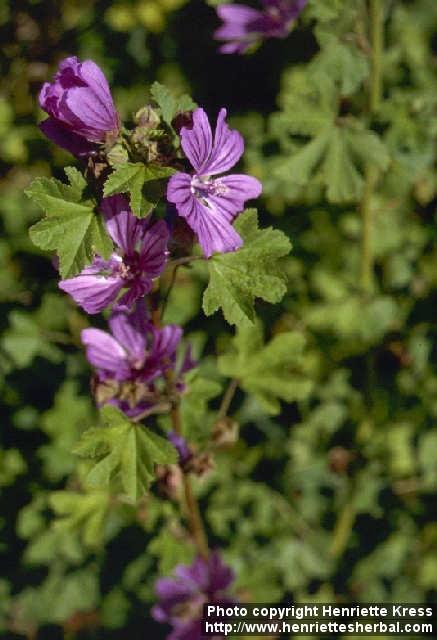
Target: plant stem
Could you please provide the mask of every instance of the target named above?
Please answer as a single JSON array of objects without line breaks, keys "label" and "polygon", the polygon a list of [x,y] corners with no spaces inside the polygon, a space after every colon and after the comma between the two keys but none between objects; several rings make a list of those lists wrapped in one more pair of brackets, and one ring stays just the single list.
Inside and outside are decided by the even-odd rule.
[{"label": "plant stem", "polygon": [[[183,476],[183,480],[185,500],[192,535],[199,553],[204,559],[208,558],[209,552],[207,539],[197,500],[193,492],[190,475],[186,472],[182,470]],[[180,435],[182,435],[182,422],[179,404],[175,404],[171,411],[171,418],[173,430]]]},{"label": "plant stem", "polygon": [[199,260],[204,260],[206,259],[202,256],[191,255],[185,257],[179,258],[172,260],[167,263],[167,266],[178,266],[190,264],[191,262]]},{"label": "plant stem", "polygon": [[169,298],[176,280],[178,270],[180,266],[188,265],[194,261],[203,259],[203,256],[193,256],[193,255],[169,261],[166,267],[172,267],[172,270],[170,278],[170,282],[167,289],[162,301],[160,314],[161,318],[163,317],[166,309]]},{"label": "plant stem", "polygon": [[[378,170],[375,166],[368,164],[365,171],[365,181],[363,194],[360,206],[360,212],[362,221],[361,254],[361,288],[365,297],[371,296],[373,286],[374,260],[373,245],[373,218],[372,201],[378,178]],[[375,115],[379,110],[382,94],[382,66],[384,14],[383,9],[383,0],[369,0],[369,19],[371,54],[371,70],[368,108],[370,116]],[[356,497],[358,489],[352,479],[348,492],[334,528],[329,553],[335,558],[340,557],[346,548],[355,523],[356,515]],[[362,429],[357,432],[357,438],[366,437]],[[369,353],[366,360],[369,364]],[[370,405],[369,399],[366,404]]]},{"label": "plant stem", "polygon": [[364,190],[360,208],[362,223],[361,269],[361,289],[366,295],[372,292],[374,263],[373,246],[373,221],[372,200],[374,188],[378,177],[376,168],[372,166],[368,165],[365,172],[365,179]]},{"label": "plant stem", "polygon": [[222,400],[217,416],[217,420],[225,418],[229,410],[231,403],[240,382],[236,379],[232,379],[229,384],[222,398]]},{"label": "plant stem", "polygon": [[[191,533],[199,554],[206,560],[209,554],[208,543],[206,533],[200,513],[199,505],[193,491],[190,477],[188,473],[182,470],[183,481],[185,501]],[[170,414],[173,429],[177,434],[182,435],[182,420],[179,401],[175,401],[172,407]],[[173,397],[174,379],[172,370],[168,370],[164,373],[169,396]],[[161,315],[159,309],[155,307],[151,314],[153,324],[157,327],[161,327]]]},{"label": "plant stem", "polygon": [[[372,198],[378,177],[378,172],[375,166],[368,165],[365,172],[365,182],[363,195],[360,208],[362,223],[361,275],[361,289],[367,295],[371,294],[373,277],[374,263],[372,230],[373,232]],[[370,31],[371,53],[371,72],[369,94],[369,111],[371,115],[375,114],[379,109],[382,93],[382,62],[383,40],[383,0],[370,0]]]},{"label": "plant stem", "polygon": [[185,500],[189,515],[191,531],[199,553],[204,559],[208,558],[209,553],[207,537],[201,516],[198,502],[193,492],[191,481],[189,476],[184,472],[183,478],[184,484]]},{"label": "plant stem", "polygon": [[369,109],[371,113],[377,112],[379,108],[382,94],[382,62],[383,40],[383,0],[370,0],[371,55],[371,80],[369,102]]},{"label": "plant stem", "polygon": [[346,547],[355,522],[356,514],[356,510],[354,502],[354,493],[351,491],[351,495],[344,505],[338,517],[332,537],[329,553],[332,557],[337,558],[341,556]]},{"label": "plant stem", "polygon": [[161,306],[161,317],[163,317],[164,316],[168,301],[174,285],[176,280],[178,270],[181,265],[180,264],[176,264],[173,269],[171,274],[170,281],[169,285],[163,299]]}]

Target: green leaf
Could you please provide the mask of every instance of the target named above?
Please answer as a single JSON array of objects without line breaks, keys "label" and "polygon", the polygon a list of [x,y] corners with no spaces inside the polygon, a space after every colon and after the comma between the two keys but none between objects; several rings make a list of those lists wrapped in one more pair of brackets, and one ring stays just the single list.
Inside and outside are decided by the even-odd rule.
[{"label": "green leaf", "polygon": [[208,402],[219,395],[222,387],[220,383],[203,376],[196,369],[185,376],[185,382],[186,386],[181,399],[181,408],[182,420],[184,427],[184,432],[187,438],[194,441],[207,440],[210,436],[210,432],[208,428],[211,422],[216,418],[216,414],[208,411]]},{"label": "green leaf", "polygon": [[58,216],[60,211],[73,212],[80,211],[84,208],[88,208],[88,203],[81,203],[83,193],[86,186],[86,182],[81,173],[73,167],[66,167],[64,170],[69,180],[70,184],[66,184],[53,178],[47,178],[43,177],[34,179],[29,188],[25,191],[26,195],[39,205],[47,215]]},{"label": "green leaf", "polygon": [[14,604],[19,612],[19,618],[17,615],[17,629],[22,625],[23,633],[20,635],[25,635],[28,629],[37,628],[49,623],[61,625],[65,621],[92,611],[98,606],[99,596],[98,576],[94,567],[89,567],[72,572],[64,573],[59,565],[54,564],[44,581],[36,587],[28,586],[18,594]]},{"label": "green leaf", "polygon": [[54,529],[62,532],[80,530],[83,541],[86,546],[93,547],[97,547],[101,542],[104,529],[104,525],[107,513],[110,507],[111,495],[106,491],[97,490],[84,493],[78,493],[70,491],[58,491],[51,494],[49,500],[50,505],[58,517],[54,524]]},{"label": "green leaf", "polygon": [[59,348],[50,342],[45,335],[44,329],[37,323],[37,318],[22,311],[16,310],[9,313],[9,327],[2,336],[1,345],[14,363],[17,368],[23,368],[29,366],[35,357],[41,356],[53,362],[60,362],[62,359],[62,353]]},{"label": "green leaf", "polygon": [[330,202],[343,202],[354,201],[360,197],[363,184],[363,180],[353,163],[347,144],[347,139],[340,129],[333,129],[331,134],[323,164],[322,173],[323,178],[327,191],[327,197]]},{"label": "green leaf", "polygon": [[83,536],[82,525],[74,530],[70,527],[58,527],[55,521],[48,527],[47,516],[49,504],[50,494],[46,493],[40,493],[21,510],[17,522],[17,532],[19,536],[28,540],[27,546],[24,552],[23,559],[27,565],[48,565],[59,559],[66,560],[70,563],[77,564],[82,563],[86,552],[79,538]]},{"label": "green leaf", "polygon": [[26,191],[27,195],[39,205],[45,212],[47,217],[33,225],[29,230],[30,236],[35,245],[44,250],[55,250],[59,257],[59,269],[62,277],[67,278],[75,275],[92,262],[93,258],[96,253],[105,259],[109,258],[113,248],[112,241],[108,235],[101,213],[96,212],[92,201],[82,199],[86,185],[85,180],[75,168],[67,167],[66,173],[70,181],[69,186],[55,179],[39,178],[34,180]]},{"label": "green leaf", "polygon": [[382,170],[387,169],[390,159],[384,144],[376,134],[367,130],[352,128],[352,126],[338,126],[332,125],[324,129],[316,137],[278,165],[275,171],[275,177],[283,181],[290,181],[298,185],[305,185],[312,181],[322,183],[325,188],[328,201],[335,203],[352,202],[357,201],[361,197],[364,182],[363,175],[365,167],[368,163]]},{"label": "green leaf", "polygon": [[105,596],[100,610],[102,625],[106,629],[117,629],[121,628],[125,625],[130,609],[130,602],[129,600],[121,588],[116,587]]},{"label": "green leaf", "polygon": [[310,0],[305,13],[307,17],[321,21],[330,21],[336,18],[344,9],[344,0],[326,0],[322,3],[317,0]]},{"label": "green leaf", "polygon": [[355,348],[359,349],[360,341],[371,343],[377,343],[387,331],[393,330],[400,320],[402,311],[394,299],[387,296],[377,296],[367,304],[363,306],[361,297],[352,291],[347,291],[348,295],[343,295],[326,303],[315,302],[306,312],[306,321],[309,327],[317,331],[327,330],[342,337],[343,342],[348,339],[353,341]]},{"label": "green leaf", "polygon": [[71,449],[85,426],[90,421],[94,413],[92,405],[88,395],[84,396],[79,394],[77,382],[72,380],[66,380],[56,394],[53,406],[47,411],[42,414],[40,428],[49,436],[50,441],[39,448],[38,453],[43,462],[45,473],[51,481],[57,481],[73,472],[77,462],[76,458],[71,454]]},{"label": "green leaf", "polygon": [[187,94],[184,94],[177,98],[164,86],[157,82],[154,82],[150,90],[152,96],[161,110],[162,118],[167,124],[171,126],[172,121],[177,114],[186,111],[192,111],[197,106]]},{"label": "green leaf", "polygon": [[321,87],[328,91],[336,88],[340,96],[344,97],[352,95],[360,86],[369,74],[369,66],[367,58],[360,50],[355,47],[342,43],[335,39],[325,45],[320,52],[308,67],[308,73],[314,75],[314,80]]},{"label": "green leaf", "polygon": [[105,183],[104,192],[105,197],[118,193],[126,193],[130,195],[130,203],[133,213],[139,217],[145,217],[156,204],[145,201],[142,194],[144,183],[150,182],[166,178],[172,175],[176,171],[172,168],[155,165],[146,165],[142,163],[123,163],[115,167],[113,172],[108,178]]},{"label": "green leaf", "polygon": [[155,465],[175,463],[177,459],[176,451],[167,440],[157,435],[142,425],[128,420],[123,414],[113,407],[107,406],[100,411],[105,427],[91,428],[84,432],[81,439],[74,449],[74,453],[84,458],[92,460],[92,465],[86,476],[87,483],[92,487],[107,487],[115,483],[128,498],[134,502],[145,493],[155,476]]},{"label": "green leaf", "polygon": [[148,547],[148,553],[157,558],[159,571],[160,575],[166,575],[173,571],[175,566],[182,563],[187,564],[191,563],[193,559],[193,546],[189,544],[184,540],[180,540],[176,539],[173,531],[163,526],[154,539],[152,539]]},{"label": "green leaf", "polygon": [[0,487],[12,485],[17,477],[22,474],[27,470],[27,465],[20,452],[16,449],[10,449],[4,450],[0,449]]},{"label": "green leaf", "polygon": [[302,333],[294,332],[281,333],[273,337],[271,341],[264,345],[261,327],[258,323],[252,326],[248,325],[238,328],[236,336],[232,342],[230,352],[222,356],[218,360],[219,371],[226,376],[237,379],[241,387],[248,393],[254,395],[266,412],[273,414],[278,414],[280,410],[279,398],[288,402],[306,399],[311,392],[313,385],[305,371],[305,339]]},{"label": "green leaf", "polygon": [[435,463],[437,452],[437,429],[431,429],[430,431],[421,435],[418,446],[418,460],[423,476],[425,488],[431,491],[437,487],[437,468]]},{"label": "green leaf", "polygon": [[251,209],[241,213],[235,224],[235,228],[245,242],[238,251],[213,256],[208,262],[210,280],[203,297],[203,311],[209,316],[221,307],[227,323],[239,325],[255,320],[254,301],[258,297],[273,304],[279,302],[286,292],[286,283],[278,267],[278,260],[289,253],[291,246],[289,239],[280,231],[270,228],[258,229],[257,210]]},{"label": "green leaf", "polygon": [[[269,194],[285,193],[292,200],[302,193],[302,188],[309,187],[305,193],[313,197],[321,186],[326,192],[327,201],[335,203],[356,202],[361,198],[364,184],[363,175],[367,166],[372,165],[384,172],[389,166],[390,157],[386,146],[377,134],[367,129],[351,114],[342,115],[340,108],[344,97],[353,94],[366,78],[368,71],[367,61],[360,52],[348,45],[334,41],[328,43],[310,64],[303,68],[294,69],[286,75],[280,100],[282,110],[270,118],[270,131],[278,141],[283,153],[272,160],[272,171],[265,178],[266,190]],[[308,138],[303,143],[302,136]]]}]

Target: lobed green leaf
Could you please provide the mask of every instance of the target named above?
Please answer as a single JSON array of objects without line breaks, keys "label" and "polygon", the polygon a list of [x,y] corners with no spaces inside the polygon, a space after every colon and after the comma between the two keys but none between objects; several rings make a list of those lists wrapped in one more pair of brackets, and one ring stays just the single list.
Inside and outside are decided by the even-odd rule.
[{"label": "lobed green leaf", "polygon": [[62,277],[67,278],[75,275],[92,262],[96,253],[107,260],[113,249],[112,241],[107,233],[103,218],[95,209],[94,203],[83,198],[86,182],[82,175],[75,168],[69,167],[65,170],[70,182],[69,186],[55,179],[39,178],[34,180],[25,193],[45,211],[46,217],[32,226],[29,231],[30,236],[35,245],[46,251],[56,251],[59,258],[59,270]]},{"label": "lobed green leaf", "polygon": [[123,163],[115,167],[113,172],[105,182],[104,191],[104,196],[110,196],[117,193],[122,193],[129,194],[131,209],[136,216],[141,218],[146,216],[156,204],[157,202],[148,202],[143,196],[143,188],[146,182],[150,182],[169,177],[176,171],[170,167],[165,167],[157,165],[146,165],[142,163]]},{"label": "lobed green leaf", "polygon": [[146,492],[155,475],[155,465],[175,463],[177,459],[176,451],[168,441],[140,424],[132,422],[116,409],[108,405],[101,410],[101,415],[105,426],[89,429],[83,434],[81,439],[74,449],[74,453],[92,461],[91,467],[87,474],[86,479],[89,486],[96,488],[107,487],[115,483],[126,497],[134,502]]},{"label": "lobed green leaf", "polygon": [[271,303],[279,303],[286,291],[286,284],[278,266],[278,260],[289,253],[291,246],[289,239],[281,232],[270,227],[266,229],[259,229],[256,209],[244,211],[235,223],[235,227],[245,243],[238,251],[215,255],[208,261],[209,277],[209,284],[203,295],[203,310],[208,316],[221,308],[224,316],[228,323],[237,325],[254,322],[255,314],[254,304],[257,297]]}]

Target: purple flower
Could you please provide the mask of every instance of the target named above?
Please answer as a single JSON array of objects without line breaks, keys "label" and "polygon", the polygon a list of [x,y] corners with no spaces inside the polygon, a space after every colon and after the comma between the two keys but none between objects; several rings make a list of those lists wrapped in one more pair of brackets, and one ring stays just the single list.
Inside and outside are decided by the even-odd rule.
[{"label": "purple flower", "polygon": [[222,4],[217,9],[217,14],[224,21],[223,25],[216,30],[214,37],[225,42],[220,48],[221,53],[243,53],[252,45],[262,38],[285,38],[291,30],[292,25],[306,5],[307,0],[262,0],[263,10],[257,10],[242,4]]},{"label": "purple flower", "polygon": [[69,57],[60,62],[58,70],[52,83],[45,83],[40,91],[39,100],[40,106],[50,117],[40,124],[40,128],[47,137],[60,146],[77,156],[86,155],[97,149],[96,145],[114,139],[118,136],[120,126],[119,117],[114,105],[107,80],[99,67],[91,60],[80,62],[77,57]]},{"label": "purple flower", "polygon": [[179,456],[179,463],[182,467],[186,465],[193,457],[193,452],[186,440],[183,436],[179,434],[174,431],[170,431],[167,435],[169,440],[177,451]]},{"label": "purple flower", "polygon": [[162,220],[151,225],[149,219],[138,219],[131,213],[127,201],[120,195],[105,198],[102,202],[101,209],[104,215],[108,232],[117,246],[117,251],[107,261],[97,256],[91,265],[87,267],[77,276],[60,282],[59,287],[71,295],[76,302],[89,314],[98,313],[115,301],[120,291],[124,288],[129,289],[119,300],[120,305],[130,307],[136,300],[149,292],[152,287],[152,280],[160,275],[167,257],[167,244],[169,235],[166,223]]},{"label": "purple flower", "polygon": [[[218,552],[212,552],[207,560],[198,556],[191,565],[178,565],[174,571],[175,577],[158,579],[155,588],[159,603],[152,608],[152,616],[156,621],[173,625],[173,630],[166,640],[199,640],[203,638],[201,626],[202,610],[204,603],[214,603],[235,604],[235,600],[225,593],[234,580],[234,573],[228,566],[224,564]],[[218,634],[217,638],[224,637]]]},{"label": "purple flower", "polygon": [[179,215],[183,217],[196,234],[205,256],[209,257],[215,252],[226,252],[235,250],[242,245],[242,240],[231,224],[234,219],[243,209],[246,200],[258,197],[262,189],[260,182],[251,176],[235,174],[217,178],[210,177],[226,172],[235,165],[243,153],[244,145],[242,136],[236,130],[230,130],[225,122],[226,111],[223,107],[219,113],[214,137],[205,111],[199,107],[193,113],[193,124],[191,128],[183,127],[181,131],[181,143],[183,150],[194,168],[194,174],[177,173],[170,178],[167,190],[167,199],[176,205]]},{"label": "purple flower", "polygon": [[[108,394],[104,401],[114,404],[131,417],[135,417],[149,408],[157,401],[158,395],[153,383],[169,369],[176,370],[176,354],[182,335],[182,329],[175,325],[168,325],[160,329],[153,326],[148,320],[144,304],[137,304],[132,312],[116,308],[109,319],[110,333],[94,328],[84,329],[81,334],[82,343],[86,346],[87,359],[96,369],[97,385],[101,385],[101,389],[105,388]],[[176,380],[193,365],[190,359],[185,358],[175,373]]]}]

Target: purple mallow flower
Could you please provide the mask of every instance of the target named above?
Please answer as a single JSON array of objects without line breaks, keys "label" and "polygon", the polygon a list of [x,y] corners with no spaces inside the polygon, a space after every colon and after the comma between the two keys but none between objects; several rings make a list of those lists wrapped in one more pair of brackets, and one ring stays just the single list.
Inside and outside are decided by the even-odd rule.
[{"label": "purple mallow flower", "polygon": [[126,199],[119,195],[106,198],[102,201],[101,209],[106,221],[107,229],[117,248],[108,261],[97,256],[91,265],[83,270],[78,276],[60,281],[59,287],[71,295],[76,302],[90,315],[101,311],[111,303],[115,302],[120,291],[124,288],[129,289],[119,300],[119,305],[130,307],[136,300],[149,292],[152,287],[152,280],[160,275],[167,257],[168,228],[165,222],[161,220],[153,224],[147,219],[138,219],[131,212]]},{"label": "purple mallow flower", "polygon": [[236,164],[244,150],[243,138],[237,131],[229,129],[225,121],[227,110],[221,109],[219,113],[214,137],[205,111],[199,107],[193,113],[193,127],[183,127],[180,134],[182,148],[194,168],[194,174],[178,172],[170,178],[167,189],[167,199],[176,205],[179,215],[183,217],[196,234],[205,256],[209,257],[215,252],[226,252],[235,250],[242,245],[242,240],[232,225],[232,221],[244,208],[245,201],[259,196],[262,189],[260,182],[252,176],[236,174],[219,177],[212,177],[227,171]]},{"label": "purple mallow flower", "polygon": [[44,84],[39,95],[39,102],[41,107],[50,117],[40,124],[40,128],[44,134],[54,142],[77,156],[87,155],[97,148],[98,144],[114,140],[118,135],[120,127],[119,117],[114,105],[107,80],[99,67],[91,60],[80,62],[77,57],[70,57],[61,61],[53,82]]},{"label": "purple mallow flower", "polygon": [[182,329],[175,325],[168,325],[159,329],[153,326],[148,320],[144,304],[141,302],[130,312],[120,309],[115,310],[110,317],[109,324],[111,333],[93,328],[84,329],[81,334],[82,343],[86,346],[87,359],[96,368],[96,385],[105,399],[97,398],[99,405],[108,402],[114,404],[128,415],[134,417],[147,411],[160,398],[153,383],[169,369],[174,369],[176,382],[180,382],[182,375],[194,366],[188,351],[179,368],[176,364],[177,349],[182,337]]},{"label": "purple mallow flower", "polygon": [[[212,603],[235,604],[235,600],[226,593],[234,579],[234,573],[222,560],[219,553],[215,551],[211,553],[207,559],[198,556],[191,565],[178,565],[174,571],[175,577],[158,579],[155,589],[159,602],[152,608],[152,616],[156,621],[169,624],[173,627],[172,632],[167,636],[167,640],[199,640],[203,638],[201,626],[202,608],[205,603]],[[221,634],[215,638],[223,638]]]},{"label": "purple mallow flower", "polygon": [[216,30],[214,37],[225,42],[220,48],[221,53],[243,53],[251,46],[261,39],[270,37],[277,38],[283,38],[287,36],[294,22],[307,4],[307,0],[262,0],[263,8],[259,10],[240,4],[222,4],[217,9],[217,14],[223,21],[223,25]]}]

